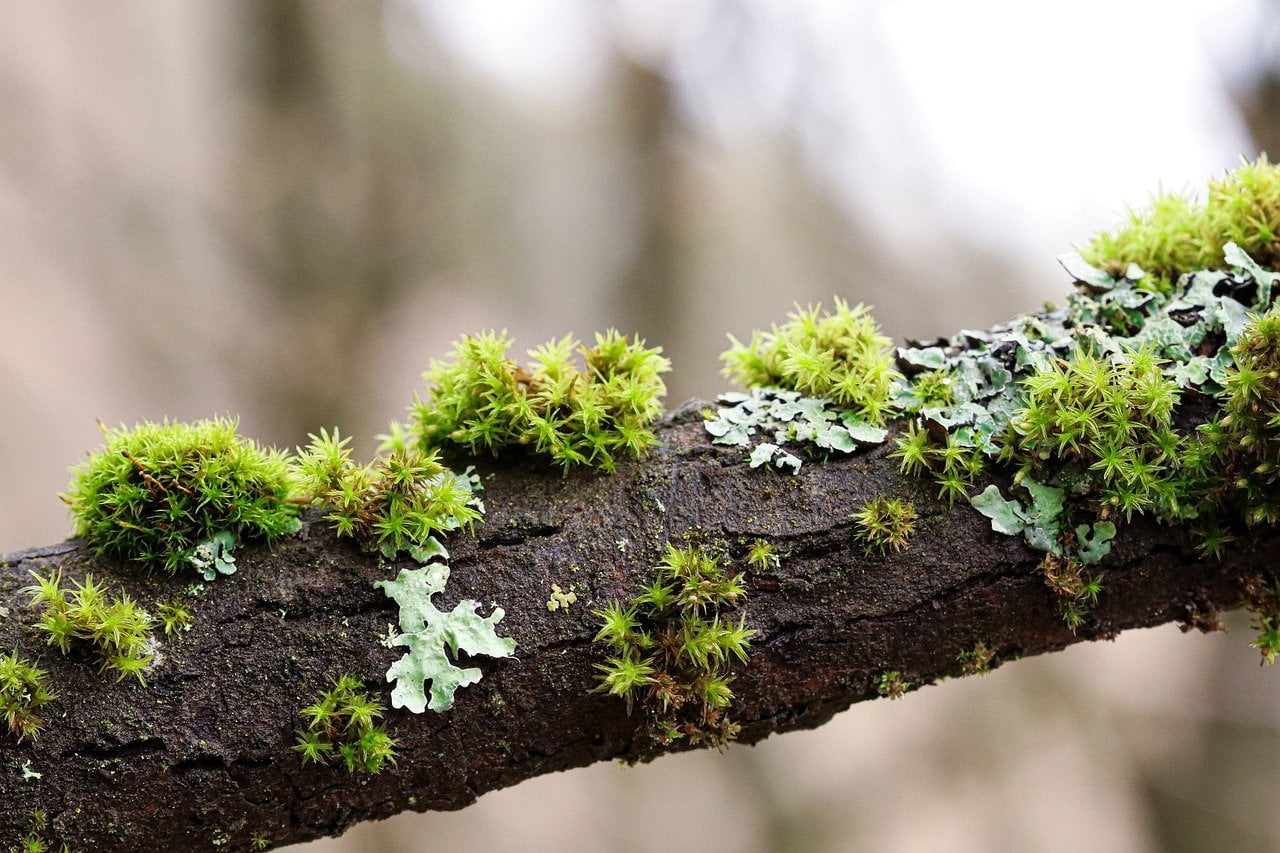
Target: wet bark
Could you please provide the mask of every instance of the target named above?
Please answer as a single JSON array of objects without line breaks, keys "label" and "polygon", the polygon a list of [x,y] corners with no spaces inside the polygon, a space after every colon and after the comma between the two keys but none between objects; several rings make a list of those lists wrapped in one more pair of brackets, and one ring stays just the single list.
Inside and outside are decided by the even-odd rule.
[{"label": "wet bark", "polygon": [[[659,426],[660,447],[612,476],[558,474],[518,460],[483,464],[487,516],[472,536],[452,537],[453,573],[441,609],[467,596],[507,610],[499,631],[518,640],[517,659],[473,661],[486,675],[479,684],[460,690],[449,713],[389,711],[386,726],[399,743],[399,765],[373,777],[301,762],[293,747],[299,714],[338,673],[352,673],[376,688],[399,652],[377,643],[397,617],[394,603],[371,585],[397,571],[335,537],[321,520],[274,547],[242,547],[236,575],[213,582],[194,601],[194,628],[159,645],[162,659],[143,685],[114,681],[85,658],[49,649],[32,626],[38,616],[21,591],[31,573],[58,568],[74,579],[90,572],[148,605],[178,595],[194,578],[147,577],[129,565],[96,558],[76,540],[0,559],[0,648],[38,657],[58,695],[34,744],[0,738],[0,843],[16,844],[30,828],[29,812],[42,809],[50,822],[43,835],[78,850],[251,849],[256,841],[273,846],[335,834],[354,823],[412,810],[461,809],[483,793],[545,773],[609,759],[647,760],[661,753],[620,700],[589,692],[595,683],[592,610],[611,598],[634,595],[667,540],[687,535],[719,538],[739,558],[756,537],[775,544],[782,562],[776,571],[748,574],[747,623],[759,632],[734,684],[734,715],[748,744],[776,732],[818,726],[853,702],[876,697],[880,673],[897,669],[915,686],[962,673],[958,656],[981,642],[996,653],[992,665],[1175,619],[1207,628],[1215,611],[1241,604],[1240,576],[1272,564],[1278,537],[1269,530],[1239,541],[1222,561],[1199,560],[1187,531],[1138,521],[1124,527],[1109,558],[1102,599],[1076,635],[1068,631],[1038,568],[1040,557],[1017,538],[996,534],[978,512],[937,502],[930,482],[900,476],[885,446],[825,462],[807,461],[797,477],[746,466],[742,451],[713,446],[701,426],[703,404],[691,400]],[[911,498],[922,518],[908,547],[897,555],[869,555],[854,539],[850,513],[875,493]],[[576,591],[579,600],[568,612],[547,610],[551,583]]]}]

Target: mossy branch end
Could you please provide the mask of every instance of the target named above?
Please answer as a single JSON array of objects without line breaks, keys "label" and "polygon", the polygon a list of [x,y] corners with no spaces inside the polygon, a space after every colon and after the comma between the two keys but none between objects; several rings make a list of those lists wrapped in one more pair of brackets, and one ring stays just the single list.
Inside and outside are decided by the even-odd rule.
[{"label": "mossy branch end", "polygon": [[[1264,660],[1280,653],[1280,589],[1274,569],[1280,453],[1280,316],[1272,306],[1280,280],[1263,253],[1274,168],[1262,161],[1225,178],[1203,209],[1187,203],[1182,213],[1215,221],[1224,199],[1257,198],[1243,233],[1161,220],[1156,230],[1231,238],[1205,270],[1178,256],[1148,270],[1127,256],[1063,259],[1078,287],[1065,306],[928,345],[894,349],[861,306],[805,309],[726,353],[726,370],[752,387],[715,405],[692,400],[658,420],[667,362],[656,349],[609,331],[588,348],[567,337],[531,351],[532,367],[510,360],[505,334],[469,337],[427,373],[429,386],[371,463],[356,463],[338,432],[320,431],[296,456],[256,446],[229,419],[106,430],[106,445],[79,468],[67,496],[83,539],[1,558],[0,697],[6,716],[0,772],[0,843],[32,837],[78,849],[259,849],[314,838],[407,809],[459,809],[483,793],[543,773],[607,759],[648,760],[665,752],[815,726],[855,701],[905,692],[1078,642],[1173,620],[1211,630],[1218,609],[1254,608]],[[430,669],[406,640],[432,629]]]}]

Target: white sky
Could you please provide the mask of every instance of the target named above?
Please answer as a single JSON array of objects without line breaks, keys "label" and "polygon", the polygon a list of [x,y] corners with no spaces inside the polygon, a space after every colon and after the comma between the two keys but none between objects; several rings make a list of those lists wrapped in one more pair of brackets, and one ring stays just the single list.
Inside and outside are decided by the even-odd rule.
[{"label": "white sky", "polygon": [[1257,3],[1238,0],[1139,2],[1088,0],[1052,5],[1022,2],[762,2],[751,4],[753,27],[726,33],[715,3],[642,0],[605,5],[575,0],[516,0],[479,3],[418,0],[445,44],[525,97],[564,105],[591,93],[605,71],[611,21],[622,21],[623,42],[640,57],[668,60],[690,116],[724,145],[785,128],[807,142],[814,164],[850,204],[878,212],[892,237],[916,239],[922,209],[985,241],[1037,254],[1048,265],[1057,253],[1116,221],[1126,203],[1141,204],[1156,187],[1194,188],[1253,151],[1224,95],[1224,79],[1259,54]]}]

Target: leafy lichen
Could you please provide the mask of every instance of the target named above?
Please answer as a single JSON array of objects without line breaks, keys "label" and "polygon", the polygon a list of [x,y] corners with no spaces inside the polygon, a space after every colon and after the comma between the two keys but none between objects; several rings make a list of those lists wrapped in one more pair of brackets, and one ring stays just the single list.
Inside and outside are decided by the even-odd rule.
[{"label": "leafy lichen", "polygon": [[[392,706],[422,714],[427,708],[439,712],[451,709],[456,689],[478,682],[483,674],[477,667],[460,668],[446,655],[446,647],[456,657],[459,651],[498,658],[514,656],[516,640],[497,636],[496,627],[506,613],[496,606],[489,617],[481,617],[477,612],[480,603],[469,599],[461,600],[450,613],[442,613],[431,601],[432,596],[443,592],[450,574],[450,568],[442,563],[432,563],[422,568],[401,570],[394,581],[376,581],[374,585],[399,604],[399,624],[401,632],[392,642],[393,646],[409,648],[406,654],[388,668],[387,681],[396,683],[392,693]],[[425,686],[428,680],[431,684],[429,704]]]},{"label": "leafy lichen", "polygon": [[[734,392],[720,395],[719,400],[723,405],[705,420],[705,428],[715,444],[740,447],[753,446],[746,459],[753,468],[771,465],[797,474],[803,464],[800,457],[784,449],[785,444],[798,444],[815,449],[822,454],[849,453],[861,447],[882,443],[888,434],[886,430],[863,421],[853,412],[836,410],[828,400],[803,396],[797,391],[755,388],[747,393]],[[773,440],[751,444],[759,435]]]}]

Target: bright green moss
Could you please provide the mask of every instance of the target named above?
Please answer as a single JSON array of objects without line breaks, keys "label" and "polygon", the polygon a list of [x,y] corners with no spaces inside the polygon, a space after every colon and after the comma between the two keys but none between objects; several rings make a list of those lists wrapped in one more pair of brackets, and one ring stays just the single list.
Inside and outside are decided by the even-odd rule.
[{"label": "bright green moss", "polygon": [[1211,476],[1208,500],[1232,518],[1243,520],[1247,524],[1280,522],[1280,307],[1274,307],[1264,315],[1252,317],[1231,352],[1235,363],[1228,371],[1224,391],[1220,399],[1222,416],[1200,429],[1208,449],[1203,465],[1204,473]]},{"label": "bright green moss", "polygon": [[389,763],[394,765],[397,755],[395,748],[396,742],[379,722],[385,709],[379,700],[370,696],[359,679],[344,675],[334,680],[332,688],[322,693],[317,702],[303,709],[300,713],[306,724],[306,729],[296,731],[297,743],[293,748],[301,754],[303,763],[311,762],[327,765],[334,760],[340,760],[348,772],[378,773]]},{"label": "bright green moss", "polygon": [[43,607],[43,615],[35,627],[48,634],[48,643],[67,655],[76,647],[96,648],[102,669],[116,671],[118,681],[132,674],[145,686],[144,671],[154,658],[149,652],[153,644],[150,616],[125,593],[114,599],[108,595],[105,587],[95,582],[92,575],[87,575],[83,584],[75,583],[73,588],[63,588],[61,572],[55,570],[47,578],[31,573],[37,583],[25,590],[34,603]]},{"label": "bright green moss", "polygon": [[787,389],[830,400],[838,407],[855,412],[857,416],[874,425],[882,424],[891,407],[890,398],[897,373],[892,354],[892,341],[883,335],[864,305],[851,307],[837,296],[834,313],[827,313],[819,306],[791,312],[786,323],[773,326],[770,332],[755,331],[745,345],[730,334],[731,348],[721,355],[726,376],[749,387],[771,387]]},{"label": "bright green moss", "polygon": [[0,656],[0,712],[10,732],[20,742],[25,739],[34,739],[43,725],[40,708],[57,697],[47,689],[46,673],[28,661],[20,657],[15,650]]},{"label": "bright green moss", "polygon": [[548,342],[529,352],[534,364],[525,368],[507,355],[512,343],[506,335],[489,332],[463,338],[455,344],[450,361],[433,360],[424,377],[429,384],[426,400],[416,399],[411,409],[410,431],[424,449],[454,444],[471,453],[498,453],[507,448],[522,447],[548,458],[566,471],[582,464],[613,472],[619,457],[640,455],[656,441],[651,426],[661,414],[666,388],[661,376],[671,368],[660,348],[645,348],[644,343],[611,330],[595,336],[595,345],[587,348],[569,336]]},{"label": "bright green moss", "polygon": [[901,473],[911,475],[931,475],[938,487],[938,497],[947,501],[948,505],[966,496],[985,466],[983,455],[976,447],[965,445],[953,432],[947,432],[942,444],[935,443],[926,429],[915,420],[896,438],[896,449],[888,455],[898,460]]},{"label": "bright green moss", "polygon": [[681,737],[692,743],[722,748],[736,737],[740,727],[729,718],[728,709],[732,701],[730,665],[734,659],[745,663],[753,630],[746,627],[744,613],[734,622],[727,613],[746,598],[742,575],[728,573],[720,557],[696,547],[682,549],[668,544],[667,553],[655,569],[651,586],[625,604],[614,602],[594,613],[602,622],[595,640],[609,648],[609,659],[599,666],[601,683],[595,690],[625,699],[629,713],[638,698],[648,720],[648,730],[657,742],[666,745]]},{"label": "bright green moss", "polygon": [[1224,268],[1223,245],[1233,241],[1262,266],[1275,270],[1280,264],[1280,170],[1263,156],[1253,163],[1246,162],[1217,181],[1210,181],[1206,201],[1198,202],[1174,193],[1159,194],[1145,210],[1130,210],[1126,222],[1115,231],[1100,233],[1080,252],[1088,262],[1116,276],[1123,275],[1129,263],[1135,263],[1154,279],[1156,288],[1166,292],[1179,274],[1197,270]]},{"label": "bright green moss", "polygon": [[365,548],[393,560],[399,552],[408,552],[423,563],[442,550],[433,537],[459,529],[468,529],[482,516],[483,506],[478,497],[479,481],[469,474],[456,475],[438,462],[437,454],[406,445],[398,431],[389,439],[389,452],[370,464],[358,465],[350,460],[349,439],[322,430],[298,456],[300,495],[325,507],[339,535],[354,537]]},{"label": "bright green moss", "polygon": [[1180,439],[1170,426],[1180,389],[1162,372],[1159,359],[1143,348],[1115,358],[1097,356],[1078,348],[1070,359],[1055,361],[1023,381],[1025,405],[1014,414],[1003,440],[1002,457],[1020,466],[1017,481],[1029,475],[1043,481],[1060,474],[1068,478],[1076,495],[1096,498],[1101,517],[1151,512],[1167,517],[1180,516],[1182,481],[1178,476]]},{"label": "bright green moss", "polygon": [[774,546],[770,543],[761,539],[756,539],[750,544],[746,560],[749,566],[756,571],[761,572],[769,571],[780,567],[780,559]]},{"label": "bright green moss", "polygon": [[855,537],[864,544],[868,551],[877,551],[881,554],[902,550],[913,532],[917,515],[913,505],[908,501],[879,495],[868,500],[859,511],[851,515],[857,526]]},{"label": "bright green moss", "polygon": [[274,539],[297,530],[298,507],[290,503],[291,471],[285,455],[238,436],[234,419],[217,418],[189,423],[143,423],[131,429],[104,429],[107,444],[78,467],[64,499],[73,509],[76,535],[85,537],[96,553],[126,558],[175,573],[189,562],[197,546],[226,531],[237,539]]}]

